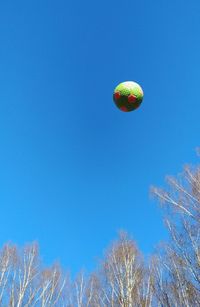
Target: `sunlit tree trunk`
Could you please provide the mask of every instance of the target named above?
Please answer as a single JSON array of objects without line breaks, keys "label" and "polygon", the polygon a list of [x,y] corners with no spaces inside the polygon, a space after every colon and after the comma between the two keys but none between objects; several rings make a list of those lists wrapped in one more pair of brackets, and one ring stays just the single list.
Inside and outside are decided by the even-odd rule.
[{"label": "sunlit tree trunk", "polygon": [[20,307],[39,306],[45,307],[48,306],[64,306],[64,303],[62,299],[62,294],[64,290],[65,280],[58,265],[45,270],[41,268],[38,256],[38,248],[35,243],[25,247],[22,251],[14,246],[10,245],[6,245],[1,251],[0,256],[0,306]]},{"label": "sunlit tree trunk", "polygon": [[115,307],[119,306],[123,307],[142,306],[141,303],[143,298],[143,294],[142,292],[145,273],[143,263],[139,252],[135,244],[125,233],[121,233],[118,241],[114,243],[108,251],[102,264],[101,277],[101,289],[99,293],[101,304],[101,306],[111,306]]}]

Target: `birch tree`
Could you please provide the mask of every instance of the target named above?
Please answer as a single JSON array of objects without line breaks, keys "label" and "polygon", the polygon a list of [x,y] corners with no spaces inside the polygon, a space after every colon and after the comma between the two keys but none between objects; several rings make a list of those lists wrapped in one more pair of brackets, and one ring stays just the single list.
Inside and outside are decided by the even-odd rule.
[{"label": "birch tree", "polygon": [[200,306],[200,167],[194,168],[187,166],[182,173],[175,178],[171,177],[167,178],[168,187],[166,190],[154,188],[152,190],[166,210],[165,213],[165,222],[170,234],[170,242],[165,244],[159,257],[158,266],[154,267],[156,292],[158,298],[160,302],[161,306]]},{"label": "birch tree", "polygon": [[101,267],[102,267],[100,281],[101,279],[101,285],[99,293],[99,298],[100,306],[108,306],[115,307],[119,306],[123,307],[142,306],[151,306],[151,282],[149,279],[146,286],[144,282],[145,275],[145,271],[143,263],[142,258],[135,243],[130,239],[126,233],[121,233],[119,239],[109,248],[107,252],[104,260]]},{"label": "birch tree", "polygon": [[24,247],[22,250],[10,244],[6,244],[2,249],[0,253],[0,306],[20,307],[39,306],[43,307],[52,306],[65,306],[62,297],[65,284],[65,280],[62,275],[61,268],[57,265],[55,265],[50,268],[42,268],[39,257],[37,244],[32,244]]}]

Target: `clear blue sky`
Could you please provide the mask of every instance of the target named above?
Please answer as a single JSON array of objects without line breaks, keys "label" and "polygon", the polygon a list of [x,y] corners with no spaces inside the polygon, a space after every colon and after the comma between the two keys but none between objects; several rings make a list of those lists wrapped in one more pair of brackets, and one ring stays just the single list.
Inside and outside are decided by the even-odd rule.
[{"label": "clear blue sky", "polygon": [[[95,266],[96,258],[101,256],[105,248],[116,236],[117,231],[122,228],[128,230],[145,254],[151,253],[156,243],[166,237],[157,203],[149,198],[149,188],[151,184],[163,186],[165,175],[178,173],[185,162],[196,162],[195,148],[199,145],[200,117],[199,91],[200,73],[200,0],[187,1],[175,0],[106,1],[41,0],[27,1],[2,0],[0,4],[0,211],[1,215],[0,232],[0,244],[10,241],[22,245],[33,240],[38,240],[45,263],[49,263],[58,258],[64,266],[75,272],[84,267],[90,269]],[[144,89],[145,97],[140,109],[130,113],[121,112],[115,106],[112,100],[113,89],[120,82],[129,80],[139,82]]]}]

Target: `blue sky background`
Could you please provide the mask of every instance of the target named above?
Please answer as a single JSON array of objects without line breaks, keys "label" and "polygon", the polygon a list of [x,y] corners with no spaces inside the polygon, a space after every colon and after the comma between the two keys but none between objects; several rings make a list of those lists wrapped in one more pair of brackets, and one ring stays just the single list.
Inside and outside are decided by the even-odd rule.
[{"label": "blue sky background", "polygon": [[[0,235],[0,244],[11,241],[20,245],[38,239],[43,259],[47,264],[59,259],[65,268],[70,268],[74,273],[84,267],[91,269],[95,266],[97,257],[101,257],[104,249],[116,236],[117,231],[122,228],[127,230],[137,242],[141,250],[147,255],[152,252],[156,243],[166,237],[157,203],[149,198],[149,188],[151,184],[163,186],[165,175],[178,173],[185,162],[197,163],[195,149],[199,144],[200,120],[199,90],[200,74],[200,1],[194,0],[189,2],[178,0],[102,1],[44,0],[25,1],[4,0],[0,1],[0,208],[1,212]],[[129,113],[120,112],[115,106],[112,100],[112,93],[118,82],[132,80],[141,84],[146,96],[139,110]]]}]

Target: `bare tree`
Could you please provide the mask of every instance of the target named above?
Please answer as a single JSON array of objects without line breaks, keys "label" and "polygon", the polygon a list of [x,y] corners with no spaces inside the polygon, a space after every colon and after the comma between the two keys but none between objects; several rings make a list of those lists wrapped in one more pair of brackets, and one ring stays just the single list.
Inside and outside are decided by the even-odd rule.
[{"label": "bare tree", "polygon": [[80,272],[72,283],[68,293],[69,306],[86,307],[94,307],[98,306],[96,302],[96,301],[97,280],[94,274],[88,275],[82,271],[83,272]]},{"label": "bare tree", "polygon": [[184,171],[175,178],[171,176],[167,178],[168,185],[166,189],[152,188],[153,193],[161,202],[164,209],[164,220],[170,235],[168,242],[162,243],[149,261],[145,262],[134,241],[126,233],[121,232],[118,239],[109,246],[97,270],[93,273],[88,274],[81,272],[71,281],[63,272],[57,263],[46,269],[41,263],[37,244],[30,244],[21,249],[14,245],[10,244],[5,245],[0,251],[0,306],[5,307],[111,307],[187,307],[200,306],[200,168],[185,167]]},{"label": "bare tree", "polygon": [[164,244],[161,255],[157,259],[157,263],[154,267],[155,283],[154,285],[156,294],[161,306],[200,306],[200,167],[193,168],[187,166],[182,173],[175,178],[171,177],[167,177],[168,189],[164,190],[155,188],[151,191],[156,195],[167,210],[165,214],[165,222],[170,234],[171,239],[169,243]]},{"label": "bare tree", "polygon": [[37,244],[33,244],[26,246],[21,250],[13,245],[9,244],[4,246],[0,253],[0,305],[3,306],[17,307],[42,306],[64,306],[62,299],[62,294],[65,284],[65,280],[58,265],[55,265],[48,269],[42,269],[38,255],[38,248]]},{"label": "bare tree", "polygon": [[99,297],[99,302],[100,306],[108,306],[115,307],[119,306],[123,307],[142,306],[151,306],[151,283],[150,279],[147,279],[147,283],[145,285],[145,270],[143,264],[142,258],[134,242],[130,239],[126,233],[121,233],[119,239],[109,248],[107,252],[104,260],[101,267],[101,273],[99,273],[100,282]]}]

